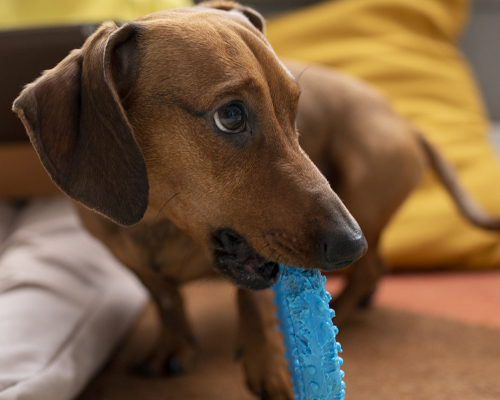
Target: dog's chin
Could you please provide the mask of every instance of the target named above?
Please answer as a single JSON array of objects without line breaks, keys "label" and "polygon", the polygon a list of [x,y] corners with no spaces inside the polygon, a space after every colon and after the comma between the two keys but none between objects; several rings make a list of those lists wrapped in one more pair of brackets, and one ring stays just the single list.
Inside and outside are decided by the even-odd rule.
[{"label": "dog's chin", "polygon": [[279,279],[280,273],[279,264],[268,260],[260,255],[237,233],[226,229],[217,231],[214,235],[214,266],[217,271],[233,283],[242,287],[254,290],[261,290],[269,288]]}]

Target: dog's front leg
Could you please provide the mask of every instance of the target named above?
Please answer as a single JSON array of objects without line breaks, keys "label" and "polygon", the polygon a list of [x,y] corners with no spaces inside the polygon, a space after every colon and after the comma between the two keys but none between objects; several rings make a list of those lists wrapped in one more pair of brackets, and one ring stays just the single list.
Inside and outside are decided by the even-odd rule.
[{"label": "dog's front leg", "polygon": [[162,325],[162,329],[160,335],[156,344],[144,363],[138,367],[138,371],[142,374],[147,376],[174,375],[185,372],[192,364],[196,353],[195,342],[190,325],[185,314],[183,300],[179,289],[178,284],[161,275],[156,273],[143,271],[139,272],[135,271],[143,283],[149,290],[158,308]]},{"label": "dog's front leg", "polygon": [[330,301],[330,307],[334,309],[337,314],[333,322],[337,325],[341,325],[352,315],[356,308],[369,306],[380,279],[386,271],[386,268],[379,256],[377,246],[369,248],[365,256],[353,264],[346,278],[346,284],[339,296]]},{"label": "dog's front leg", "polygon": [[276,308],[273,302],[273,294],[271,290],[255,291],[239,288],[238,293],[239,324],[238,337],[241,354],[241,358],[248,387],[262,399],[281,400],[292,400],[294,396],[292,390],[290,376],[286,360],[284,356],[284,347],[281,334],[277,328]]}]

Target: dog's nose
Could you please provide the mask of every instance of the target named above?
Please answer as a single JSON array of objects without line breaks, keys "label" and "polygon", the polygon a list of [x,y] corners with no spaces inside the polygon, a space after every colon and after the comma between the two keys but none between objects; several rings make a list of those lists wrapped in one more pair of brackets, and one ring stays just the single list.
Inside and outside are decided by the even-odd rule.
[{"label": "dog's nose", "polygon": [[341,235],[333,233],[324,236],[320,243],[322,255],[325,262],[323,269],[330,271],[343,268],[353,263],[366,253],[367,247],[367,242],[362,232],[358,230]]}]

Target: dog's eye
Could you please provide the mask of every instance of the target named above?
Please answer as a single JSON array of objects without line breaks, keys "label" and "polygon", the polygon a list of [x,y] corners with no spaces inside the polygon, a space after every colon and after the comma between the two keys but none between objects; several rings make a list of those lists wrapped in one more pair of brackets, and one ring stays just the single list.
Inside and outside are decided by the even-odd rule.
[{"label": "dog's eye", "polygon": [[214,120],[217,127],[219,129],[223,132],[233,134],[243,132],[245,129],[246,121],[246,117],[245,110],[243,106],[234,102],[226,104],[217,110],[214,115]]}]

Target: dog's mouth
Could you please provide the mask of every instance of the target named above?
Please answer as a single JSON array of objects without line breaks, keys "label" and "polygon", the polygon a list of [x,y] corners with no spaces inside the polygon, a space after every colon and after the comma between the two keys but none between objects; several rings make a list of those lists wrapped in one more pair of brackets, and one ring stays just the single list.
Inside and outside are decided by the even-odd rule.
[{"label": "dog's mouth", "polygon": [[261,290],[271,287],[278,279],[280,275],[280,271],[279,264],[275,261],[271,261],[262,256],[239,234],[233,230],[229,229],[219,229],[213,233],[212,237],[214,256],[214,267],[224,276],[237,285],[254,290]]}]

